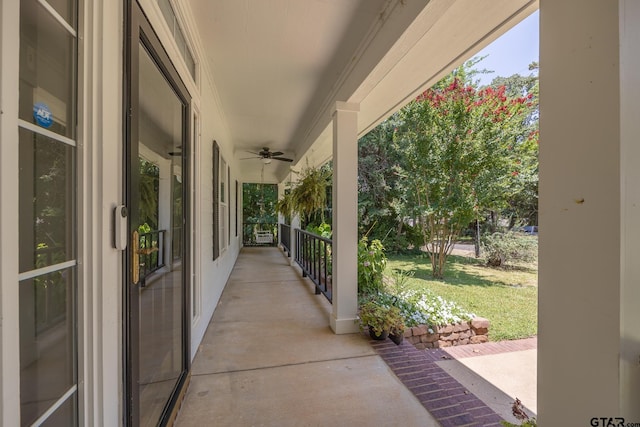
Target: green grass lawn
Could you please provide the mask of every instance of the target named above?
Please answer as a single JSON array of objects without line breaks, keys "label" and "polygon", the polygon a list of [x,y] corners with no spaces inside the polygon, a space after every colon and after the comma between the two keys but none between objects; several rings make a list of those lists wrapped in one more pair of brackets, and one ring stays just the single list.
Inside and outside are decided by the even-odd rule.
[{"label": "green grass lawn", "polygon": [[432,277],[430,260],[426,254],[419,255],[392,255],[388,256],[387,274],[398,269],[413,272],[414,276],[408,281],[407,286],[415,290],[428,289],[448,300],[455,302],[464,309],[476,315],[491,320],[490,340],[494,341],[524,338],[537,335],[537,266],[530,265],[509,269],[496,269],[487,267],[474,258],[452,255],[448,257],[444,280],[437,280]]}]

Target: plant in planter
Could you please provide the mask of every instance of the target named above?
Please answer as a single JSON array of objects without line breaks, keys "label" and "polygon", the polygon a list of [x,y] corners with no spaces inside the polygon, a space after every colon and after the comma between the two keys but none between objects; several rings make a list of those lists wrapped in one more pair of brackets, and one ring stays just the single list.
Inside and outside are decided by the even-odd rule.
[{"label": "plant in planter", "polygon": [[[390,333],[396,336],[403,337],[404,329],[404,321],[399,308],[393,305],[389,304],[381,297],[371,297],[362,302],[360,308],[359,315],[362,327],[367,327],[372,338],[379,340],[385,339]],[[401,342],[401,338],[398,342],[394,341],[397,345]]]},{"label": "plant in planter", "polygon": [[393,309],[397,310],[398,314],[399,321],[393,322],[389,330],[389,337],[396,345],[400,345],[404,339],[405,324],[402,317],[400,313],[400,308],[393,306]]}]

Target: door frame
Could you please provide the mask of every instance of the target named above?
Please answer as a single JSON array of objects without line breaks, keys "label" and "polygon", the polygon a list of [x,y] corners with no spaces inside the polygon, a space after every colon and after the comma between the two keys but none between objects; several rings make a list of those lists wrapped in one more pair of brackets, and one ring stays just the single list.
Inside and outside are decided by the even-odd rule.
[{"label": "door frame", "polygon": [[[125,29],[124,50],[124,92],[123,101],[124,105],[123,166],[123,191],[125,203],[129,210],[134,206],[134,201],[139,199],[139,194],[131,166],[134,154],[137,158],[139,111],[139,62],[138,51],[140,42],[144,45],[152,59],[183,104],[183,146],[182,150],[183,212],[182,240],[183,244],[182,277],[183,288],[182,311],[182,348],[183,364],[181,373],[160,418],[159,425],[166,425],[183,389],[187,383],[191,363],[190,352],[191,313],[190,306],[190,284],[191,237],[189,231],[191,227],[191,186],[189,161],[191,148],[190,132],[191,108],[191,96],[137,0],[124,0]],[[123,251],[123,287],[123,371],[124,401],[123,416],[124,425],[137,425],[140,413],[139,409],[140,399],[137,383],[139,376],[139,335],[138,324],[139,316],[137,294],[133,289],[137,290],[137,285],[132,285],[132,266],[129,241],[128,248]],[[128,240],[133,233],[130,214],[127,222]]]}]

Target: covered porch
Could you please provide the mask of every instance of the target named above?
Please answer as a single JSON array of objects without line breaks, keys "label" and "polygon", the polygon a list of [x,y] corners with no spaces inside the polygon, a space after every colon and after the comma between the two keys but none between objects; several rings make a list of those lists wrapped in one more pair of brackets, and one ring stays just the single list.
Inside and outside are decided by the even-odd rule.
[{"label": "covered porch", "polygon": [[[244,247],[241,252],[193,362],[190,383],[176,420],[176,426],[209,425],[251,426],[255,425],[278,426],[318,425],[379,426],[395,425],[418,426],[499,426],[501,420],[516,421],[511,416],[511,404],[514,399],[503,386],[491,384],[495,377],[481,378],[445,350],[419,351],[406,342],[398,346],[387,340],[380,342],[371,341],[366,334],[334,334],[329,327],[327,317],[332,312],[328,299],[315,293],[315,286],[309,278],[303,278],[301,268],[291,266],[285,252],[274,247]],[[514,351],[510,353],[484,356],[483,364],[492,364],[491,357],[507,371],[505,364],[531,369],[522,365],[524,352]]]}]

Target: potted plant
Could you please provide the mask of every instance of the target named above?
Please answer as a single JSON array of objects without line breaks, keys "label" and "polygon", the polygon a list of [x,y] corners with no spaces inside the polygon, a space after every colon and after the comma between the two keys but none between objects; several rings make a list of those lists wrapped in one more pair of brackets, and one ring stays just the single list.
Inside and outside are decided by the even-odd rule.
[{"label": "potted plant", "polygon": [[[399,320],[393,322],[390,327],[389,333],[389,337],[396,345],[400,345],[404,339],[404,335],[405,327],[404,322],[402,316],[398,316]],[[392,307],[397,310],[400,314],[400,310],[396,306]]]},{"label": "potted plant", "polygon": [[[372,339],[381,340],[386,339],[390,332],[397,337],[398,335],[403,338],[404,328],[404,322],[399,308],[389,304],[376,297],[372,297],[363,302],[360,307],[359,315],[362,327],[367,327],[370,335]],[[399,341],[394,340],[398,345],[402,340],[401,338]]]}]

